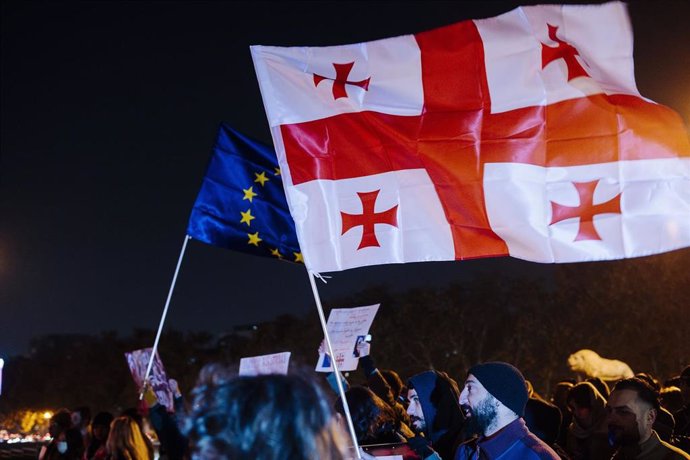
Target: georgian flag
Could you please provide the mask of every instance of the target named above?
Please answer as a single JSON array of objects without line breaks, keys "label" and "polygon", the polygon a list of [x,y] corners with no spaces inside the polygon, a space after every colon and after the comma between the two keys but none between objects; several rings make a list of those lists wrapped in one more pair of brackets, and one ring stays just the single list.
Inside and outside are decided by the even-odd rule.
[{"label": "georgian flag", "polygon": [[333,271],[374,264],[448,260],[508,255],[538,262],[569,262],[642,256],[690,246],[690,145],[679,115],[640,96],[634,80],[632,34],[626,8],[621,2],[601,5],[545,6],[522,7],[494,18],[459,23],[422,33],[351,45],[324,47],[291,47],[252,46],[251,50],[304,260],[311,271]]}]

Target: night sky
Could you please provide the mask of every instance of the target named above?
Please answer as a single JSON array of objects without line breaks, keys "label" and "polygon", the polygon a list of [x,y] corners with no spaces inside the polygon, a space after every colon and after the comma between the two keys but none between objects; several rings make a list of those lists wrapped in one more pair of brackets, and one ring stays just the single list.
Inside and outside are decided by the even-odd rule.
[{"label": "night sky", "polygon": [[[293,46],[345,44],[422,31],[465,19],[494,16],[514,8],[518,2],[172,2],[55,2],[3,1],[1,30],[0,283],[0,357],[26,352],[30,337],[50,333],[92,333],[116,329],[124,334],[135,328],[156,328],[185,234],[187,221],[221,120],[266,143],[271,140],[249,52],[250,44]],[[222,332],[238,325],[270,319],[281,313],[316,314],[305,267],[241,254],[190,241],[167,322],[168,328]],[[636,78],[641,94],[680,111],[687,125],[690,118],[690,1],[632,2],[630,9],[635,37]],[[326,304],[374,285],[384,285],[397,292],[412,286],[442,286],[474,276],[488,276],[498,281],[505,276],[536,276],[548,282],[552,266],[505,259],[384,266],[337,273],[321,291]]]}]

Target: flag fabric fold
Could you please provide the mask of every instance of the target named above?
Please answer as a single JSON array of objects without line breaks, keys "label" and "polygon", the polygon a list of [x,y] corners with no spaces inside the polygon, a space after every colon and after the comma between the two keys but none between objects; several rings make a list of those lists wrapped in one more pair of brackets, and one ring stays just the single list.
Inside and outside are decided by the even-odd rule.
[{"label": "flag fabric fold", "polygon": [[451,260],[508,255],[537,262],[571,262],[636,257],[690,246],[690,146],[682,120],[675,112],[640,96],[634,78],[632,31],[625,4],[614,2],[601,5],[546,5],[522,7],[493,18],[462,22],[422,33],[350,45],[319,47],[252,46],[252,55],[287,194],[287,198],[307,266],[314,271],[333,271],[375,264]]},{"label": "flag fabric fold", "polygon": [[294,222],[289,212],[275,152],[271,147],[245,136],[226,124],[221,124],[213,151],[201,187],[190,216],[187,231],[190,237],[208,244],[257,255],[273,257],[294,262],[302,262],[302,256],[297,239]]}]

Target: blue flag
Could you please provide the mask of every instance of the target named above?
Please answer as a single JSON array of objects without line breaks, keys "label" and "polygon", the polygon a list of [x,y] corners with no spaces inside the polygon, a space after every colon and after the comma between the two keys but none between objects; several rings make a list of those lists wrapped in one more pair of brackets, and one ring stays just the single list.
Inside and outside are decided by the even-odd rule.
[{"label": "blue flag", "polygon": [[274,148],[247,137],[225,124],[221,124],[214,149],[189,220],[187,234],[197,240],[213,245],[257,255],[273,257],[294,262],[303,262],[296,234],[294,221],[289,212]]}]

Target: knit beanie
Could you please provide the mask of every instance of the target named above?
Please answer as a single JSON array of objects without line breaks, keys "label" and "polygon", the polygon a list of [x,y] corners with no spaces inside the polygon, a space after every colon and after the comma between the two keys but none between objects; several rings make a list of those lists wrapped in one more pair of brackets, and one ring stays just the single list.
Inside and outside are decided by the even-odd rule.
[{"label": "knit beanie", "polygon": [[524,412],[528,397],[525,379],[519,370],[510,364],[503,362],[489,362],[478,364],[469,369],[468,374],[474,375],[488,392],[503,404],[514,412],[520,417],[524,417]]}]

